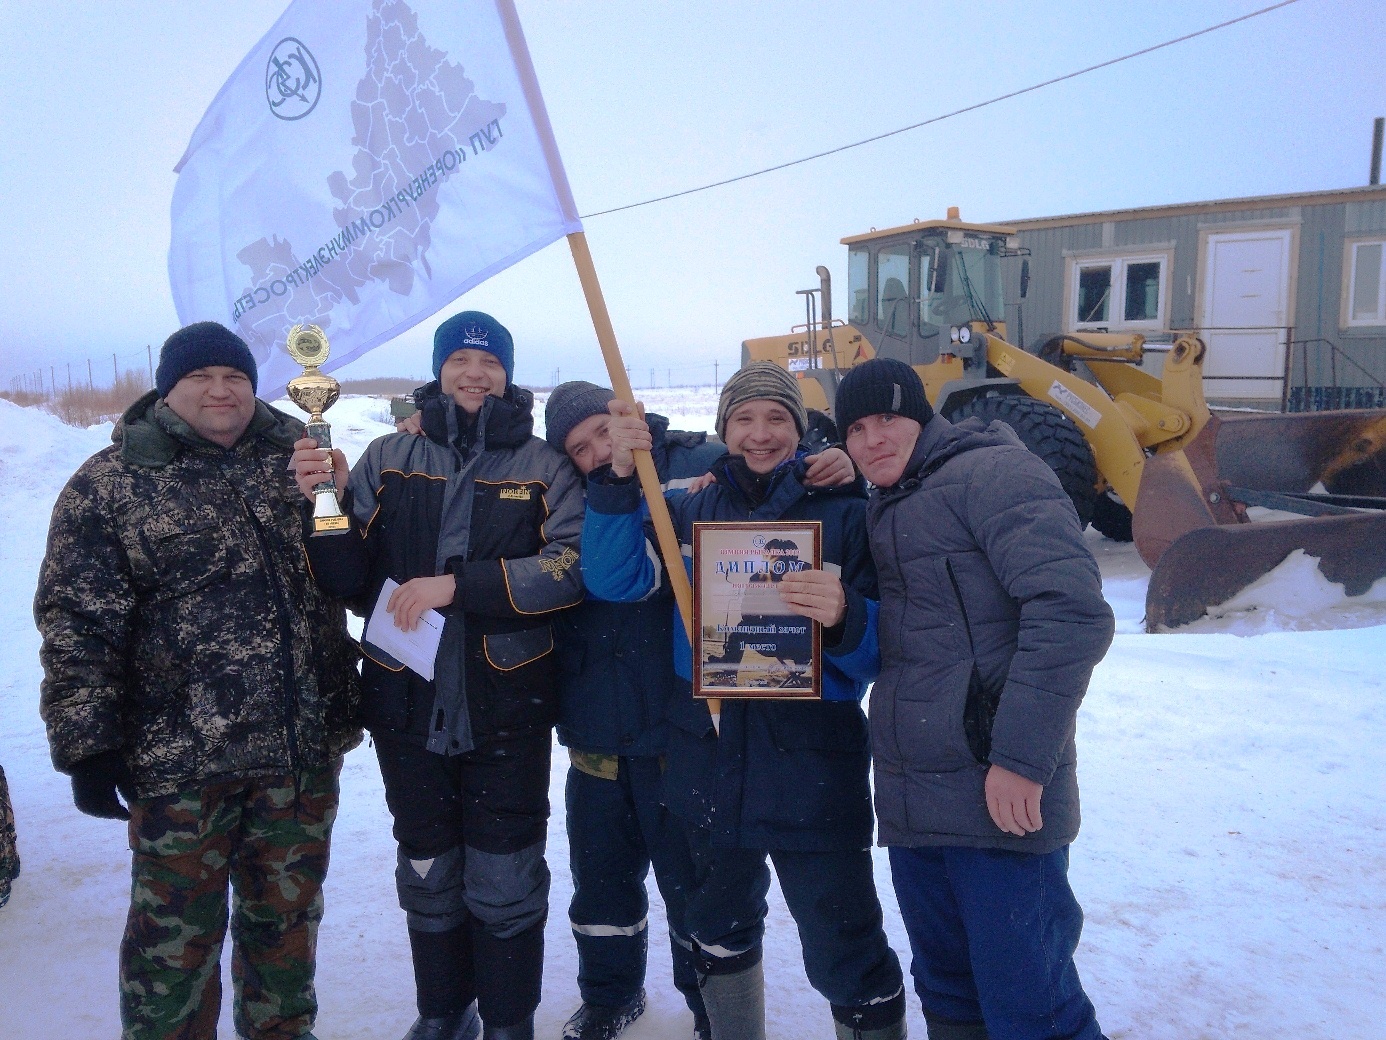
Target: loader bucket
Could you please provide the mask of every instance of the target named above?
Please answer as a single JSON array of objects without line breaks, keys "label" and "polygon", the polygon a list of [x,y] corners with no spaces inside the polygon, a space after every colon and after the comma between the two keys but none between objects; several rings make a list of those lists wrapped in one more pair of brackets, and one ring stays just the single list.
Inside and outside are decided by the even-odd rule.
[{"label": "loader bucket", "polygon": [[[1386,411],[1352,411],[1296,414],[1237,414],[1214,416],[1184,449],[1157,454],[1146,459],[1133,518],[1133,534],[1140,556],[1153,569],[1145,606],[1147,631],[1187,624],[1279,565],[1295,548],[1317,558],[1326,578],[1344,585],[1348,595],[1362,595],[1386,569]],[[1299,512],[1331,511],[1341,515],[1250,523],[1245,504],[1265,504],[1268,496],[1280,507]],[[1353,496],[1330,506],[1294,497],[1322,489],[1330,496]]]},{"label": "loader bucket", "polygon": [[1361,595],[1386,574],[1386,512],[1378,512],[1230,526],[1210,526],[1189,531],[1172,544],[1154,568],[1147,591],[1145,624],[1147,633],[1187,624],[1202,617],[1209,608],[1224,602],[1283,562],[1296,548],[1317,559],[1323,576],[1344,586],[1347,596]]},{"label": "loader bucket", "polygon": [[1317,413],[1220,415],[1216,437],[1217,474],[1229,484],[1261,490],[1297,492],[1310,490],[1321,481],[1331,493],[1386,497],[1386,413],[1375,409]]}]

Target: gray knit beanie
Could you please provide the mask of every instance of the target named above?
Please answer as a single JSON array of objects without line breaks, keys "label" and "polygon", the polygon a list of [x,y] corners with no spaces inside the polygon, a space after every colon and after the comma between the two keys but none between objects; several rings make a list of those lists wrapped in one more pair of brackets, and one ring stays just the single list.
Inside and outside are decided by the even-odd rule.
[{"label": "gray knit beanie", "polygon": [[731,414],[739,405],[752,400],[769,400],[783,405],[793,418],[800,436],[807,430],[807,414],[797,380],[783,368],[771,361],[751,362],[731,376],[723,386],[716,416],[716,432],[725,443],[727,422]]},{"label": "gray knit beanie", "polygon": [[612,390],[586,381],[578,380],[562,383],[551,391],[545,406],[545,438],[548,444],[560,452],[564,451],[567,438],[574,428],[593,415],[608,414],[607,404],[616,396]]}]

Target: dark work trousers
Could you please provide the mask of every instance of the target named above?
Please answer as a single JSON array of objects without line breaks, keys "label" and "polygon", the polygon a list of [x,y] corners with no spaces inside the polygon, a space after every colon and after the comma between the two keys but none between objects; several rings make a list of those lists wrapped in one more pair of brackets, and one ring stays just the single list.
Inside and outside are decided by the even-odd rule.
[{"label": "dark work trousers", "polygon": [[1084,918],[1067,880],[1068,846],[1045,855],[955,847],[889,848],[893,882],[913,953],[912,972],[926,1019],[954,1022],[984,1022],[990,1040],[1097,1040],[1102,1036],[1093,1006],[1083,990],[1073,959]]},{"label": "dark work trousers", "polygon": [[625,1005],[644,987],[648,938],[648,900],[645,881],[651,867],[665,904],[675,984],[696,1016],[705,1016],[690,942],[683,923],[685,902],[693,877],[693,865],[680,821],[661,805],[662,773],[658,757],[621,757],[616,780],[597,777],[573,767],[569,770],[566,789],[567,820],[573,893],[569,912],[579,956],[578,984],[584,1003],[610,1007]]},{"label": "dark work trousers", "polygon": [[522,736],[483,744],[467,754],[449,757],[430,752],[413,742],[375,733],[375,742],[399,853],[396,874],[401,906],[407,914],[420,1014],[429,1018],[461,1010],[475,1000],[488,1027],[504,1028],[530,1017],[540,1001],[545,922],[550,878],[545,856],[552,734],[546,729]]},{"label": "dark work trousers", "polygon": [[[865,1030],[880,1028],[903,1018],[903,978],[900,964],[884,933],[882,912],[876,892],[869,849],[832,852],[768,851],[787,906],[798,928],[806,974],[812,986],[831,1003],[834,1018]],[[695,888],[689,897],[685,917],[702,974],[725,974],[743,971],[760,961],[770,879],[766,850],[713,848],[708,829],[685,826],[695,866]]]}]

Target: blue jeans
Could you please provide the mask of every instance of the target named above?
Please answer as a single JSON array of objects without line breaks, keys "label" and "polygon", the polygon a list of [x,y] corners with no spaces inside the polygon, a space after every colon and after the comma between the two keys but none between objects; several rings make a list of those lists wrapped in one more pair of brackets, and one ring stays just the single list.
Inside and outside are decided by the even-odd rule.
[{"label": "blue jeans", "polygon": [[1101,1040],[1093,1005],[1084,992],[1073,959],[1082,926],[1082,912],[1067,881],[1068,846],[1045,855],[958,847],[889,848],[892,878],[913,954],[912,972],[926,1019],[956,1022],[984,1022],[990,1040]]}]

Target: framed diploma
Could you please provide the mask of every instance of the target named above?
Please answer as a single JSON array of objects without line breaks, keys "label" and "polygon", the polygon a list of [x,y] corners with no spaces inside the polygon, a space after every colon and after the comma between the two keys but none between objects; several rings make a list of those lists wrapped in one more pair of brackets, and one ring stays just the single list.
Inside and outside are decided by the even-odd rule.
[{"label": "framed diploma", "polygon": [[776,587],[785,574],[821,566],[821,524],[816,521],[777,522],[697,522],[693,528],[694,613],[693,693],[698,698],[816,699],[821,696],[821,629],[818,623],[794,611],[781,600]]}]

